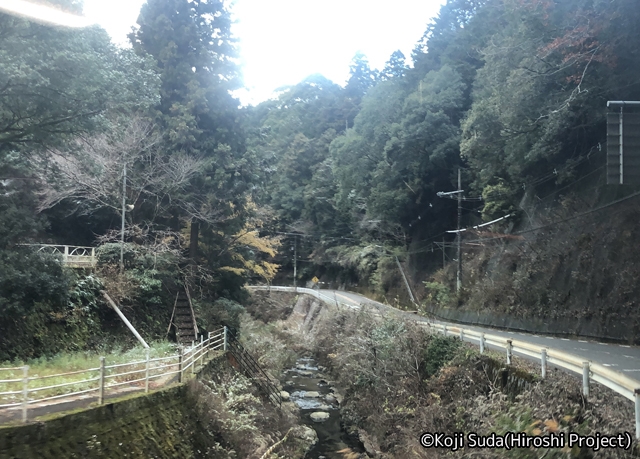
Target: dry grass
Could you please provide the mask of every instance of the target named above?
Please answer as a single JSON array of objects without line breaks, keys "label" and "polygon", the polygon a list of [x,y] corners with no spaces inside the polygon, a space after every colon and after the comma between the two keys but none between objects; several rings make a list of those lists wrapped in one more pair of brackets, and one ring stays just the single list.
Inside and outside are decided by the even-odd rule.
[{"label": "dry grass", "polygon": [[[97,370],[100,365],[99,356],[105,356],[105,365],[112,365],[144,361],[146,357],[146,351],[141,345],[128,350],[116,350],[107,354],[100,354],[89,352],[63,353],[49,359],[43,358],[26,361],[6,362],[0,366],[0,380],[23,379],[22,365],[29,365],[29,378],[43,378],[29,381],[29,389],[32,390],[43,387],[75,382],[76,384],[58,388],[35,391],[29,398],[42,398],[89,389],[97,387],[97,381],[81,381],[97,378],[99,374]],[[150,358],[156,358],[165,357],[177,354],[174,344],[162,341],[150,343]],[[10,383],[0,383],[0,392],[22,391],[22,381]],[[0,395],[0,404],[16,403],[22,399],[21,394]],[[109,382],[122,382],[139,378],[145,376],[137,373],[120,377]],[[118,368],[116,373],[124,373],[139,369],[141,365],[131,365]],[[81,371],[81,373],[66,375],[68,373]]]}]

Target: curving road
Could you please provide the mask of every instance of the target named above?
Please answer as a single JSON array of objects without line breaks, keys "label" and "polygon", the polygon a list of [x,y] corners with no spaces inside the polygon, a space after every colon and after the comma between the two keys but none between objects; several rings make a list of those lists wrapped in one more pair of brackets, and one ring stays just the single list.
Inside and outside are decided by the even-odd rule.
[{"label": "curving road", "polygon": [[[529,334],[468,325],[464,325],[464,328],[499,336],[509,339],[517,339],[546,347],[554,348],[583,358],[587,361],[592,361],[636,379],[640,378],[640,347],[624,345],[604,343],[579,339],[560,338],[538,334]],[[438,323],[446,323],[398,310],[392,307],[369,299],[356,293],[334,290],[320,289],[320,293],[341,303],[358,307],[365,305],[377,309],[380,313],[399,315],[419,322]],[[471,342],[478,343],[474,340],[466,340]]]}]

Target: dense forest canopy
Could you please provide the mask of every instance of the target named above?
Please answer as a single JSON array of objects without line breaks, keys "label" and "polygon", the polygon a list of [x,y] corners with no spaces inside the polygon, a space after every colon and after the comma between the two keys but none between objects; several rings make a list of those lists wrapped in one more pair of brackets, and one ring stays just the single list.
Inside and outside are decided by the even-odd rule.
[{"label": "dense forest canopy", "polygon": [[[46,256],[35,254],[22,244],[45,242],[105,246],[107,262],[116,260],[122,205],[123,172],[127,169],[125,226],[128,260],[124,272],[110,271],[116,278],[147,289],[143,299],[122,293],[121,301],[142,301],[153,310],[168,302],[163,285],[168,278],[188,278],[204,301],[238,297],[246,280],[272,282],[279,266],[290,267],[293,249],[304,262],[302,277],[324,274],[379,285],[383,268],[395,257],[411,254],[456,225],[456,205],[435,195],[455,188],[458,168],[462,170],[465,193],[464,225],[476,224],[514,213],[513,224],[524,224],[521,205],[543,189],[553,189],[603,166],[607,100],[640,100],[640,11],[635,0],[448,0],[415,47],[410,61],[397,50],[381,70],[372,69],[364,55],[356,53],[344,88],[317,74],[279,92],[277,98],[243,108],[231,93],[242,85],[228,4],[219,0],[148,0],[130,37],[132,49],[116,49],[102,29],[65,30],[0,13],[0,318],[3,330],[34,310],[68,321],[94,303],[70,299],[73,280]],[[59,2],[78,9],[77,2]]]},{"label": "dense forest canopy", "polygon": [[[455,190],[457,168],[461,168],[467,197],[462,224],[475,224],[513,214],[515,224],[521,219],[520,205],[544,188],[558,187],[604,164],[606,100],[638,100],[640,96],[638,37],[635,31],[640,24],[640,11],[632,0],[601,1],[581,0],[448,0],[414,49],[411,68],[405,64],[403,53],[395,52],[381,73],[368,68],[365,56],[355,55],[349,82],[343,90],[317,91],[313,100],[296,98],[296,94],[311,86],[308,80],[283,93],[278,103],[270,100],[253,109],[255,127],[248,131],[250,145],[273,163],[263,201],[277,211],[282,230],[296,228],[310,240],[308,254],[316,264],[310,271],[326,268],[330,263],[355,272],[357,278],[374,281],[377,264],[390,256],[408,253],[411,247],[455,227],[455,203],[436,198],[436,192]],[[343,124],[327,125],[337,113],[323,108],[341,99],[343,107],[357,107],[357,115],[351,120],[349,111],[341,113]],[[335,236],[351,236],[349,241]]]}]

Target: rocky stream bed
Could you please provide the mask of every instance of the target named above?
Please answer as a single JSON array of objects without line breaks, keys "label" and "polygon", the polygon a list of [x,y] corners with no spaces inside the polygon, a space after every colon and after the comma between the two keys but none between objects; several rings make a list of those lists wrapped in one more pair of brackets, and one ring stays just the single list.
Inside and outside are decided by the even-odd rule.
[{"label": "rocky stream bed", "polygon": [[362,450],[361,446],[357,440],[347,435],[342,426],[339,407],[342,398],[335,390],[322,372],[323,368],[318,366],[312,358],[301,358],[296,361],[296,366],[285,371],[282,376],[284,393],[284,398],[298,406],[302,422],[315,430],[318,436],[318,441],[307,457],[314,459],[343,459],[347,457],[359,457]]}]

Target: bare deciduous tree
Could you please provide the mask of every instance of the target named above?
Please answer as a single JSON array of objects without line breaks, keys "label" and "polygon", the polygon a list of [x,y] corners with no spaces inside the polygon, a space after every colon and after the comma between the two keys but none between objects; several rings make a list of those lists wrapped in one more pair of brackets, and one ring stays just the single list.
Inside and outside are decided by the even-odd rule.
[{"label": "bare deciduous tree", "polygon": [[148,209],[153,209],[151,217],[147,216],[147,220],[153,220],[173,206],[179,208],[184,221],[196,220],[212,224],[221,222],[221,212],[202,198],[193,197],[187,200],[188,189],[193,178],[207,168],[207,162],[203,159],[179,153],[168,155],[161,153],[162,137],[153,124],[139,117],[135,117],[127,121],[126,125],[109,133],[89,138],[77,138],[75,152],[51,151],[47,157],[34,160],[34,166],[41,183],[39,210],[49,209],[64,201],[73,201],[77,203],[77,212],[90,213],[100,208],[106,207],[121,215],[122,176],[125,163],[127,167],[127,203],[132,211],[143,205]]}]

